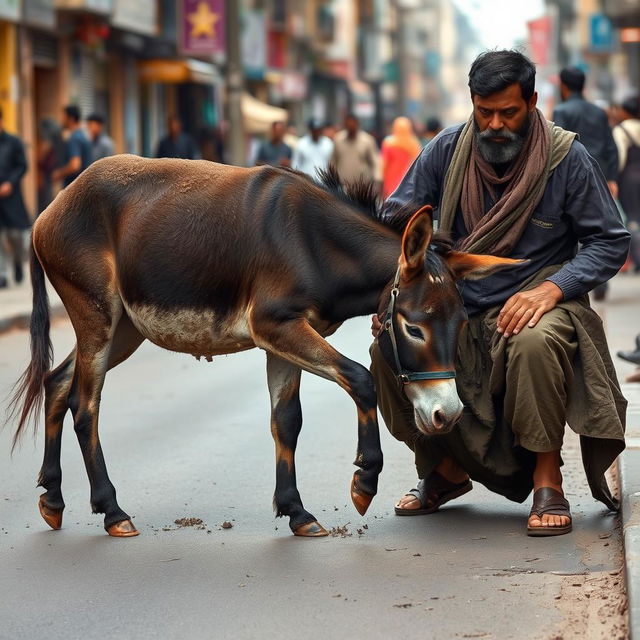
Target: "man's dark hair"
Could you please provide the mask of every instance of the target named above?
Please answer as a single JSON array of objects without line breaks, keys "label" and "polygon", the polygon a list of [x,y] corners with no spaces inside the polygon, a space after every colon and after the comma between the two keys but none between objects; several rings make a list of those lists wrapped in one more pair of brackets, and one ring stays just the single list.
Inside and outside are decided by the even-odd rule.
[{"label": "man's dark hair", "polygon": [[585,75],[583,71],[576,67],[568,67],[562,69],[560,73],[560,80],[571,92],[578,93],[582,93],[585,82]]},{"label": "man's dark hair", "polygon": [[96,122],[100,124],[104,124],[104,118],[101,114],[97,113],[91,113],[87,118],[88,123],[89,122]]},{"label": "man's dark hair", "polygon": [[429,117],[426,122],[425,127],[427,131],[438,131],[442,129],[442,124],[439,118],[435,117]]},{"label": "man's dark hair", "polygon": [[[634,118],[640,118],[640,94],[639,94],[628,97],[620,105],[622,109]],[[0,116],[1,118],[1,111]]]},{"label": "man's dark hair", "polygon": [[527,102],[532,96],[535,89],[535,78],[536,70],[534,64],[525,56],[516,50],[500,50],[481,53],[474,61],[469,72],[469,86],[472,98],[476,95],[486,97],[506,89],[513,84],[519,84],[523,98]]},{"label": "man's dark hair", "polygon": [[81,113],[79,107],[75,105],[68,105],[64,107],[64,112],[68,117],[72,118],[75,122],[79,122],[81,118]]}]

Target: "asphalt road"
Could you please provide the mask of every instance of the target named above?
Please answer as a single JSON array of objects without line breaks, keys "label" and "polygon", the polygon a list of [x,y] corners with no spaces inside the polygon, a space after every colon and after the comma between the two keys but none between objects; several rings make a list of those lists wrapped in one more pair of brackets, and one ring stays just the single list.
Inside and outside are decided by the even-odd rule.
[{"label": "asphalt road", "polygon": [[[554,539],[529,538],[524,534],[529,505],[512,504],[476,485],[473,491],[430,517],[397,518],[392,503],[416,482],[410,452],[381,428],[385,462],[379,492],[366,516],[361,518],[350,503],[349,490],[356,439],[355,407],[347,395],[333,384],[304,373],[302,387],[304,423],[297,454],[299,486],[305,505],[334,536],[320,539],[294,538],[285,520],[275,519],[271,507],[275,473],[263,352],[255,350],[206,362],[166,352],[146,342],[135,355],[108,375],[101,406],[101,438],[109,471],[122,507],[132,515],[141,535],[130,539],[110,539],[102,528],[102,516],[90,515],[88,483],[69,416],[63,440],[63,491],[67,506],[61,531],[50,531],[38,514],[35,482],[41,461],[41,439],[28,438],[10,459],[10,430],[0,433],[0,638],[245,638],[298,638],[311,635],[332,638],[515,638],[620,637],[621,590],[619,521],[588,496],[574,441],[565,452],[565,487],[574,509],[574,533]],[[26,362],[28,337],[23,331],[0,335],[0,397],[4,398]],[[346,324],[330,341],[347,355],[368,363],[368,320],[359,319]],[[75,342],[70,325],[62,320],[52,330],[58,362]],[[205,528],[179,527],[175,519],[202,518]],[[587,623],[606,635],[587,636],[579,631]]]}]

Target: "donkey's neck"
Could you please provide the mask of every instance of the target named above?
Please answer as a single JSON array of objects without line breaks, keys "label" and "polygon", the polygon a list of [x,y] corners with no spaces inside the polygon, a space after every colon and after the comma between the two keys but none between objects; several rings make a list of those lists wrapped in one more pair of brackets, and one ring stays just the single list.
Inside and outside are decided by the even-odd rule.
[{"label": "donkey's neck", "polygon": [[343,321],[350,318],[377,312],[381,295],[396,274],[401,245],[401,237],[394,232],[377,224],[372,223],[351,234],[348,245],[342,247],[338,258],[334,264],[330,265],[331,275],[334,280],[335,294],[331,302],[331,316],[336,321]]}]

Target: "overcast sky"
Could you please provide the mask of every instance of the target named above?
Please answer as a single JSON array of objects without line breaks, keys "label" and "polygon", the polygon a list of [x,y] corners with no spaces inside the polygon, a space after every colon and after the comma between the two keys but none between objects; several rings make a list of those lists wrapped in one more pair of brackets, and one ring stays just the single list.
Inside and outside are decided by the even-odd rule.
[{"label": "overcast sky", "polygon": [[526,21],[542,16],[544,12],[544,0],[454,0],[455,4],[465,13],[469,16],[470,21],[475,27],[487,48],[509,48],[518,40],[526,38],[527,34]]}]

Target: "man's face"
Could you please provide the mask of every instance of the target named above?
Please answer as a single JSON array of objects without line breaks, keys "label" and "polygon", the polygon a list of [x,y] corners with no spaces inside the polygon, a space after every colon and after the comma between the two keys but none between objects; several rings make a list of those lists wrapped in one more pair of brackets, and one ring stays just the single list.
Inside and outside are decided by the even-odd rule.
[{"label": "man's face", "polygon": [[354,118],[347,118],[345,121],[345,128],[349,134],[353,135],[358,132],[359,125],[358,121]]},{"label": "man's face", "polygon": [[482,97],[478,95],[473,96],[475,130],[474,134],[479,151],[486,161],[495,164],[511,162],[517,155],[523,146],[529,127],[529,118],[536,106],[538,93],[534,93],[529,101],[525,101],[522,95],[520,85],[516,83],[503,90],[486,97]]},{"label": "man's face", "polygon": [[96,121],[92,120],[87,120],[87,129],[91,137],[95,138],[99,136],[102,130],[102,124]]},{"label": "man's face", "polygon": [[280,123],[275,123],[272,128],[272,137],[274,141],[280,141],[283,139],[285,132],[285,128],[284,124]]}]

